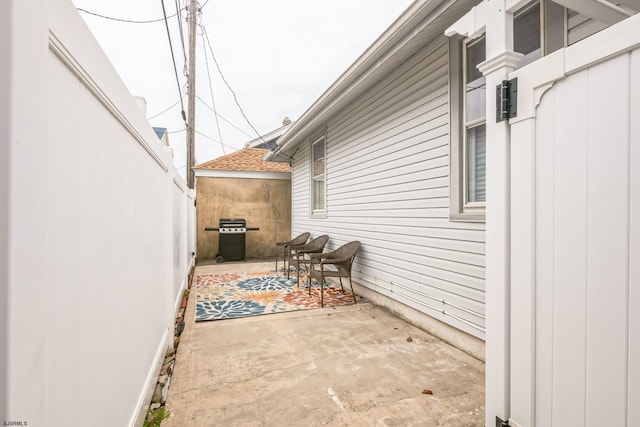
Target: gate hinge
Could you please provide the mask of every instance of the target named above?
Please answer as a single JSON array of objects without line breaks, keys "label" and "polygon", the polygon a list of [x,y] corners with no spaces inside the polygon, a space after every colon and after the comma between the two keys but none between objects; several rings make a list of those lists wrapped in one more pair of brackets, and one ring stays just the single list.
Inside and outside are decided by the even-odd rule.
[{"label": "gate hinge", "polygon": [[496,416],[496,427],[510,427],[509,422],[507,421],[505,421]]},{"label": "gate hinge", "polygon": [[496,86],[496,123],[507,119],[512,118],[517,116],[517,78],[509,80],[505,80]]}]

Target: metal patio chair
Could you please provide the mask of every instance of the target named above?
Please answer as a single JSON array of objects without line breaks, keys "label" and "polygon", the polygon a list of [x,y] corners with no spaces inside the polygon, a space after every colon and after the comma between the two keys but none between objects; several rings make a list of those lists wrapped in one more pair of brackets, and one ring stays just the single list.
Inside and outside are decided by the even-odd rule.
[{"label": "metal patio chair", "polygon": [[287,241],[277,242],[276,245],[276,263],[275,268],[276,272],[278,271],[277,267],[278,255],[278,251],[281,246],[283,249],[283,260],[284,268],[288,270],[287,267],[287,261],[290,257],[292,253],[291,248],[301,246],[306,243],[310,236],[310,232],[305,232],[291,240]]},{"label": "metal patio chair", "polygon": [[309,254],[322,253],[329,239],[329,235],[322,235],[310,241],[303,246],[297,247],[294,250],[294,254],[291,258],[287,272],[287,278],[289,278],[290,267],[293,266],[297,272],[297,283],[299,288],[300,280],[300,267],[304,267],[308,273],[308,266],[310,262]]},{"label": "metal patio chair", "polygon": [[[314,279],[321,284],[321,308],[324,304],[323,298],[325,278],[329,277],[335,277],[339,278],[342,290],[344,289],[341,278],[348,278],[354,299],[354,305],[356,302],[356,296],[352,284],[352,274],[351,276],[353,262],[361,246],[360,241],[352,241],[331,252],[309,254],[310,260],[310,271],[309,269],[310,281]],[[309,289],[309,295],[311,292],[311,283]]]}]

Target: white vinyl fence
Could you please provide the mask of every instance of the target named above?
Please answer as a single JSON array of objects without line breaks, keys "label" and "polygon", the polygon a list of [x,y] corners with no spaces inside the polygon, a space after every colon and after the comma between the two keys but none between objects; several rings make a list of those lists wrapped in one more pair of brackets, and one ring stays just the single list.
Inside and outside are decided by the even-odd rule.
[{"label": "white vinyl fence", "polygon": [[175,314],[194,258],[194,196],[173,168],[171,155],[166,150],[71,3],[66,0],[9,1],[0,22],[0,147],[0,422],[24,422],[34,426],[140,426],[157,377],[157,366],[172,343]]},{"label": "white vinyl fence", "polygon": [[517,74],[521,96],[535,94],[536,112],[528,118],[524,113],[512,126],[512,247],[511,426],[640,426],[640,267],[640,48],[640,16],[636,15],[570,47],[551,55]]}]

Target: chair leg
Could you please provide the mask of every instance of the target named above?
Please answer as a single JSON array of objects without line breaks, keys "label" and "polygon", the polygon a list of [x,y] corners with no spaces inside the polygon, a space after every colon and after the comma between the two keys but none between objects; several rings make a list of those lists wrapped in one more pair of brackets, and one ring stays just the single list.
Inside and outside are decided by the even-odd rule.
[{"label": "chair leg", "polygon": [[275,269],[276,275],[278,271],[277,267],[278,263],[278,246],[276,246],[275,264]]},{"label": "chair leg", "polygon": [[344,291],[344,289],[343,284],[340,276],[339,278],[340,283],[343,293]]},{"label": "chair leg", "polygon": [[323,299],[324,293],[324,279],[323,277],[320,283],[321,287],[321,309],[324,305]]},{"label": "chair leg", "polygon": [[[307,279],[309,282],[309,287],[311,287],[311,272],[308,268],[307,270],[307,265],[303,263],[304,273],[307,277]],[[298,282],[300,282],[300,280],[298,277]],[[297,267],[300,268],[300,266]]]},{"label": "chair leg", "polygon": [[[285,261],[284,261],[287,274],[287,279],[289,279],[290,275],[290,253],[291,252],[287,253],[288,251],[285,250],[283,254],[284,258],[285,256]],[[287,262],[288,260],[288,264]]]},{"label": "chair leg", "polygon": [[350,286],[352,294],[354,298],[354,304],[358,303],[357,302],[356,297],[356,295],[353,289],[352,283],[351,276],[349,276]]}]

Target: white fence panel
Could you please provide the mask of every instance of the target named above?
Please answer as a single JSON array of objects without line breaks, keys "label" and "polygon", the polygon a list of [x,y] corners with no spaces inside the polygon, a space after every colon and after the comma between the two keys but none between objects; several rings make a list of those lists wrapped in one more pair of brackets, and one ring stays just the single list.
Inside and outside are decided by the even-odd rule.
[{"label": "white fence panel", "polygon": [[2,27],[1,58],[0,78],[12,89],[0,101],[9,123],[0,129],[9,149],[1,164],[9,179],[0,181],[0,198],[10,200],[0,222],[1,237],[7,240],[10,253],[0,252],[5,280],[0,281],[3,313],[0,336],[0,420],[22,422],[32,425],[62,426],[67,425],[118,426],[141,425],[157,376],[158,364],[173,341],[174,314],[193,262],[194,195],[178,178],[169,155],[71,3],[65,0],[54,0],[26,5],[19,1],[9,1],[9,26]]},{"label": "white fence panel", "polygon": [[[513,244],[514,266],[512,322],[512,418],[521,426],[604,425],[631,426],[640,425],[637,403],[640,390],[640,336],[639,332],[640,284],[637,267],[640,217],[640,135],[638,121],[640,117],[640,49],[636,48],[574,70],[545,93],[536,111],[533,155],[527,160],[527,149],[519,144],[527,141],[522,132],[531,125],[523,120],[512,128],[514,156],[512,190],[515,203],[527,202],[519,193],[530,194],[533,201],[532,241],[515,238],[528,233],[518,228],[528,223],[515,215]],[[532,244],[533,293],[529,299],[520,297],[521,287],[529,278],[519,270],[527,268],[527,250],[522,244]],[[532,341],[528,343],[520,338],[522,327],[527,325],[525,312],[533,307]],[[523,365],[529,351],[534,364],[530,369]],[[535,166],[533,175],[521,166],[528,162]],[[517,372],[524,369],[531,375],[531,380]],[[515,204],[513,214],[524,212]]]}]

